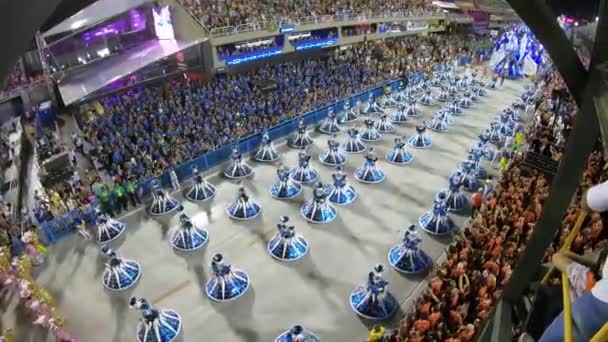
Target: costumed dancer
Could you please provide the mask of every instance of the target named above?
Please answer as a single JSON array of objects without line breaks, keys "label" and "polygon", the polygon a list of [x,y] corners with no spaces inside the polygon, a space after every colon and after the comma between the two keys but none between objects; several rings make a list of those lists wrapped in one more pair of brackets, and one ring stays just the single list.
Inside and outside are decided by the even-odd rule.
[{"label": "costumed dancer", "polygon": [[422,124],[416,126],[416,130],[417,134],[412,137],[408,140],[409,145],[415,148],[430,148],[432,143],[430,138],[426,136],[426,122],[424,121],[423,120]]},{"label": "costumed dancer", "polygon": [[384,172],[380,170],[377,166],[378,157],[374,155],[373,148],[370,148],[365,156],[364,155],[365,159],[363,165],[355,171],[354,175],[357,180],[364,183],[379,183],[383,181],[385,177]]},{"label": "costumed dancer", "polygon": [[192,171],[193,175],[193,184],[190,188],[185,191],[185,197],[189,200],[195,202],[201,202],[205,201],[214,197],[216,193],[216,187],[212,184],[206,181],[200,173],[197,167],[195,166]]},{"label": "costumed dancer", "polygon": [[329,195],[324,184],[320,182],[317,182],[313,191],[313,198],[305,202],[300,209],[300,212],[304,219],[313,223],[327,223],[333,221],[337,215],[337,210],[327,199]]},{"label": "costumed dancer", "polygon": [[379,132],[384,133],[392,132],[394,130],[394,126],[388,118],[388,114],[382,114],[380,118],[379,122],[376,123],[376,128]]},{"label": "costumed dancer", "polygon": [[329,107],[328,110],[327,117],[320,127],[319,126],[319,131],[325,134],[334,134],[340,132],[341,129],[338,123],[338,119],[337,115],[333,112],[333,107]]},{"label": "costumed dancer", "polygon": [[470,93],[470,98],[473,103],[477,103],[480,102],[479,89],[480,89],[475,82],[472,86]]},{"label": "costumed dancer", "polygon": [[417,107],[416,102],[415,100],[411,99],[408,101],[408,105],[405,110],[405,114],[409,117],[417,117],[422,115],[421,110]]},{"label": "costumed dancer", "polygon": [[208,297],[212,300],[218,302],[225,302],[237,299],[243,295],[250,287],[250,279],[247,273],[239,269],[233,267],[225,262],[222,254],[218,253],[213,256],[211,264],[213,276],[205,285],[205,290]]},{"label": "costumed dancer", "polygon": [[298,127],[296,133],[288,139],[288,145],[293,148],[300,149],[304,149],[310,146],[314,143],[313,139],[308,134],[306,126],[303,119],[298,120]]},{"label": "costumed dancer", "polygon": [[174,198],[168,194],[166,190],[162,189],[158,183],[155,184],[157,185],[153,185],[152,195],[153,199],[152,204],[148,207],[148,211],[150,215],[157,216],[165,215],[169,213],[173,212],[177,210],[181,207],[180,203]]},{"label": "costumed dancer", "polygon": [[463,180],[463,175],[460,171],[456,171],[449,179],[449,187],[447,191],[443,192],[447,194],[446,201],[446,205],[449,211],[461,211],[469,206],[469,200],[460,190]]},{"label": "costumed dancer", "polygon": [[376,126],[374,120],[370,119],[366,119],[364,122],[364,128],[361,135],[361,139],[364,141],[377,141],[381,139],[381,135],[376,128]]},{"label": "costumed dancer", "polygon": [[371,113],[372,111],[372,105],[374,102],[374,95],[370,93],[368,97],[368,101],[364,103],[361,109],[359,110],[359,114],[363,115],[367,115]]},{"label": "costumed dancer", "polygon": [[300,152],[298,155],[298,166],[290,170],[290,174],[291,178],[296,181],[305,184],[312,183],[318,178],[319,174],[317,170],[311,167],[310,162],[311,156],[305,152]]},{"label": "costumed dancer", "polygon": [[359,118],[356,111],[354,107],[352,109],[350,104],[350,100],[346,100],[344,104],[343,112],[342,113],[339,117],[339,123],[347,123],[355,121]]},{"label": "costumed dancer", "polygon": [[476,191],[479,187],[479,181],[476,175],[473,162],[467,160],[461,164],[462,181],[463,189],[466,191],[471,192]]},{"label": "costumed dancer", "polygon": [[47,252],[47,248],[41,243],[37,234],[33,231],[28,231],[22,234],[21,240],[25,245],[25,251],[27,255],[31,258],[33,266],[38,266],[42,264],[45,260],[45,255]]},{"label": "costumed dancer", "polygon": [[487,91],[485,88],[485,84],[482,82],[484,81],[477,81],[476,84],[476,92],[479,97],[482,97],[487,96]]},{"label": "costumed dancer", "polygon": [[504,112],[500,114],[499,125],[499,131],[501,135],[506,136],[512,136],[513,132],[514,122],[510,119],[509,112]]},{"label": "costumed dancer", "polygon": [[333,185],[327,188],[328,196],[329,201],[336,204],[341,205],[346,205],[352,203],[356,199],[357,195],[355,190],[347,181],[347,175],[343,171],[343,167],[338,167],[336,172],[332,174],[333,181]]},{"label": "costumed dancer", "polygon": [[490,147],[489,142],[490,132],[489,130],[485,130],[482,134],[479,135],[479,138],[478,145],[475,147],[478,148],[482,151],[483,155],[483,158],[490,161],[493,160],[494,154],[494,150]]},{"label": "costumed dancer", "polygon": [[399,308],[399,304],[392,294],[388,291],[387,286],[390,283],[381,277],[384,271],[384,266],[378,263],[369,274],[366,283],[358,287],[351,293],[350,298],[351,308],[359,315],[367,319],[374,320],[384,320],[389,318],[395,314]]},{"label": "costumed dancer", "polygon": [[441,86],[440,94],[438,95],[437,100],[441,102],[447,102],[451,100],[451,97],[446,86]]},{"label": "costumed dancer", "polygon": [[391,121],[396,124],[401,124],[407,122],[407,115],[405,111],[407,107],[403,104],[399,104],[397,109],[393,115],[391,117]]},{"label": "costumed dancer", "polygon": [[453,232],[457,228],[454,222],[448,215],[448,209],[446,203],[447,196],[444,192],[440,192],[437,196],[432,210],[422,215],[419,219],[419,227],[429,234],[438,235],[445,235]]},{"label": "costumed dancer", "polygon": [[131,297],[129,301],[129,306],[140,311],[142,316],[137,327],[137,342],[171,342],[175,340],[181,332],[182,325],[180,316],[176,311],[169,309],[165,309],[157,310],[144,298]]},{"label": "costumed dancer", "polygon": [[252,167],[242,160],[242,156],[238,149],[238,145],[234,145],[232,149],[231,160],[232,158],[232,164],[224,171],[224,175],[228,178],[233,179],[239,179],[248,177],[253,175],[254,171]]},{"label": "costumed dancer", "polygon": [[360,153],[364,151],[367,147],[361,140],[358,129],[354,128],[350,128],[347,132],[349,137],[347,142],[342,146],[343,150],[347,153]]},{"label": "costumed dancer", "polygon": [[497,89],[498,87],[498,76],[494,75],[493,75],[490,82],[487,87],[490,89]]},{"label": "costumed dancer", "polygon": [[481,160],[483,156],[483,151],[477,148],[475,148],[469,153],[468,160],[473,163],[473,169],[475,173],[475,175],[479,178],[484,178],[488,175],[486,170],[481,166]]},{"label": "costumed dancer", "polygon": [[277,169],[277,182],[271,186],[270,192],[273,198],[278,199],[290,199],[295,197],[301,193],[302,189],[302,185],[299,183],[292,180],[289,172],[288,168],[281,164]]},{"label": "costumed dancer", "polygon": [[277,233],[267,244],[267,250],[273,258],[282,261],[294,261],[303,257],[307,254],[309,247],[308,242],[299,234],[295,233],[295,227],[287,224],[289,217],[285,216],[281,216],[280,221],[277,225]]},{"label": "costumed dancer", "polygon": [[467,90],[465,90],[462,97],[459,102],[459,106],[463,108],[467,108],[471,107],[472,103],[471,97],[471,93]]},{"label": "costumed dancer", "polygon": [[328,139],[328,147],[327,151],[320,155],[319,158],[320,162],[326,165],[331,166],[337,166],[345,164],[346,160],[346,156],[340,150],[340,143],[333,139]]},{"label": "costumed dancer", "polygon": [[96,224],[97,228],[96,241],[99,243],[107,243],[119,237],[125,230],[126,226],[125,224],[114,219],[105,213],[99,210],[95,210],[96,220]]},{"label": "costumed dancer", "polygon": [[393,150],[389,151],[386,155],[386,160],[390,163],[394,164],[401,165],[409,164],[413,159],[412,154],[407,151],[405,147],[406,145],[406,139],[397,137],[394,140]]},{"label": "costumed dancer", "polygon": [[405,232],[401,243],[391,248],[388,253],[388,258],[390,265],[394,267],[399,272],[406,274],[419,274],[424,273],[432,267],[433,263],[432,259],[422,250],[418,248],[418,247],[422,240],[418,235],[416,225],[410,225]]},{"label": "costumed dancer", "polygon": [[141,267],[139,263],[133,260],[123,259],[118,256],[116,252],[107,245],[103,245],[101,248],[101,253],[108,257],[108,261],[105,265],[105,269],[102,276],[102,283],[105,288],[112,291],[120,291],[132,287],[139,279],[141,275]]},{"label": "costumed dancer", "polygon": [[494,121],[491,125],[489,136],[489,141],[494,144],[499,144],[503,142],[504,141],[504,137],[500,132],[500,124],[495,122]]},{"label": "costumed dancer", "polygon": [[458,76],[452,81],[451,81],[449,86],[448,87],[447,92],[451,99],[453,99],[457,97],[459,93],[459,90],[457,84],[459,82],[460,78]]},{"label": "costumed dancer", "polygon": [[306,330],[300,325],[295,325],[289,330],[284,332],[275,339],[275,342],[320,342],[321,340],[316,336],[312,333]]},{"label": "costumed dancer", "polygon": [[261,146],[254,156],[255,160],[263,162],[271,162],[277,160],[280,156],[270,137],[267,131],[263,133],[261,141]]},{"label": "costumed dancer", "polygon": [[464,75],[461,80],[457,83],[457,86],[460,92],[464,91],[468,89],[470,83],[469,82],[469,77],[466,75]]},{"label": "costumed dancer", "polygon": [[262,209],[261,205],[256,201],[250,198],[247,194],[245,190],[244,186],[241,185],[238,190],[236,198],[234,202],[229,205],[226,209],[227,215],[231,218],[235,220],[248,220],[252,219],[256,217],[261,213]]},{"label": "costumed dancer", "polygon": [[207,242],[209,237],[209,233],[204,227],[195,225],[185,212],[181,212],[179,218],[179,225],[172,234],[170,243],[173,248],[183,251],[194,251],[204,246]]},{"label": "costumed dancer", "polygon": [[423,95],[419,101],[422,104],[428,106],[430,106],[434,104],[434,100],[432,96],[432,93],[430,89],[429,89],[427,90],[426,90],[424,95]]},{"label": "costumed dancer", "polygon": [[427,127],[434,131],[444,133],[442,132],[447,132],[449,127],[447,123],[447,114],[445,111],[439,110],[439,111],[435,113],[434,117]]},{"label": "costumed dancer", "polygon": [[370,111],[368,114],[380,114],[384,113],[384,108],[382,104],[382,97],[379,97],[372,103]]},{"label": "costumed dancer", "polygon": [[459,116],[464,114],[463,110],[460,108],[459,104],[459,100],[455,99],[454,99],[448,108],[448,111],[453,115]]}]

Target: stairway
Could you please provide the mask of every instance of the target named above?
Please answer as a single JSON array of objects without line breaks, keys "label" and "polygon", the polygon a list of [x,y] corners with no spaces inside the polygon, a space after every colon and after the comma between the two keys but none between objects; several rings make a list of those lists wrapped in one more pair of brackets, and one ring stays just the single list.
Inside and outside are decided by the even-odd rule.
[{"label": "stairway", "polygon": [[541,154],[534,152],[530,151],[526,153],[526,154],[523,166],[524,169],[537,170],[543,173],[550,180],[557,174],[559,163],[552,159]]}]

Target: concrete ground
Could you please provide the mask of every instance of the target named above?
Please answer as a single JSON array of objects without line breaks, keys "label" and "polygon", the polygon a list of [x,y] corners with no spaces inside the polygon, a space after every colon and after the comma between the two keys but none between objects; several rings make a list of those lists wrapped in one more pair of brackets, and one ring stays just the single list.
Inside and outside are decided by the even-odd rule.
[{"label": "concrete ground", "polygon": [[[419,216],[431,208],[436,191],[447,187],[447,178],[466,157],[468,149],[481,131],[487,128],[497,113],[515,100],[524,82],[507,81],[500,91],[492,91],[462,117],[455,117],[456,122],[447,133],[428,132],[434,144],[427,150],[408,149],[415,155],[412,164],[401,167],[387,163],[383,157],[392,147],[393,138],[398,135],[411,136],[422,118],[412,120],[373,145],[380,159],[379,166],[386,174],[385,182],[374,185],[358,183],[351,174],[363,163],[363,154],[349,155],[345,170],[360,196],[352,205],[338,208],[338,217],[334,222],[323,225],[308,224],[299,214],[301,204],[312,196],[312,187],[308,185],[300,196],[290,202],[271,199],[269,188],[275,181],[275,166],[249,161],[255,168],[255,177],[243,181],[250,194],[262,204],[264,213],[252,221],[238,222],[230,220],[224,210],[236,195],[237,185],[219,175],[225,166],[215,169],[208,179],[218,187],[218,195],[208,203],[196,204],[186,201],[180,193],[174,195],[184,204],[185,210],[196,222],[206,223],[211,239],[202,250],[188,254],[173,251],[166,237],[177,224],[177,216],[163,222],[150,217],[141,209],[118,218],[127,225],[127,232],[111,245],[123,256],[141,263],[144,272],[137,285],[123,293],[114,293],[104,290],[101,280],[105,259],[99,254],[99,245],[76,236],[68,237],[50,248],[46,264],[37,270],[40,283],[54,295],[59,308],[66,318],[67,329],[85,342],[134,341],[140,313],[128,308],[128,298],[133,295],[145,297],[161,308],[172,308],[181,314],[183,321],[182,341],[262,342],[271,340],[297,322],[312,331],[324,341],[363,341],[371,323],[362,320],[351,310],[348,299],[351,291],[366,280],[367,274],[375,263],[387,264],[386,277],[390,282],[389,289],[403,305],[402,312],[408,308],[411,294],[424,278],[402,276],[387,265],[388,249],[399,242],[404,228],[417,221]],[[204,285],[211,275],[210,258],[216,252],[222,252],[229,263],[248,272],[253,285],[243,297],[233,302],[221,304],[211,302],[204,293]],[[297,230],[308,240],[311,247],[309,254],[301,260],[289,264],[275,261],[266,251],[266,242],[274,233],[280,215],[289,215]],[[15,318],[19,320],[19,342],[44,341],[37,329],[32,329],[30,320],[18,315],[4,314],[4,325],[13,327]],[[314,133],[315,145],[310,151],[313,155],[313,166],[321,172],[321,180],[329,182],[332,170],[318,162],[318,154],[325,149],[327,137]],[[450,239],[433,238],[421,231],[422,247],[433,258],[439,258]],[[297,152],[276,141],[283,155],[280,161],[289,166],[296,165]],[[430,121],[438,106],[421,107],[424,120]],[[460,225],[466,217],[452,215]],[[399,314],[387,324],[394,324],[403,314]],[[346,141],[345,129],[337,139]]]}]

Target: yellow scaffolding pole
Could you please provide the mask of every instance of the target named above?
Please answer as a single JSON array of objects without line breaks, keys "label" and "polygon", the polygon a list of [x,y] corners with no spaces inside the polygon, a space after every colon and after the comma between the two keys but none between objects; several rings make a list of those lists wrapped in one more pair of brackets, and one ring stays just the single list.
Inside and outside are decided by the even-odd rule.
[{"label": "yellow scaffolding pole", "polygon": [[591,340],[590,342],[601,342],[608,341],[608,323],[606,323],[594,336]]},{"label": "yellow scaffolding pole", "polygon": [[572,317],[571,306],[570,291],[569,280],[566,272],[562,272],[562,281],[563,303],[563,308],[564,316],[563,314],[564,326],[564,342],[573,342],[572,327]]}]

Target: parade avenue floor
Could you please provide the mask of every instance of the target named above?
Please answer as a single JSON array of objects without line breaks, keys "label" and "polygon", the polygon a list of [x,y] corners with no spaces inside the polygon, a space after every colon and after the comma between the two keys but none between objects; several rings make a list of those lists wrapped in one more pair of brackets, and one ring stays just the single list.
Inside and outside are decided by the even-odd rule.
[{"label": "parade avenue floor", "polygon": [[[103,289],[101,278],[106,258],[102,256],[96,243],[71,236],[50,247],[46,263],[36,271],[41,285],[50,290],[66,320],[67,329],[84,342],[134,341],[140,313],[128,307],[129,296],[145,297],[159,308],[169,308],[177,311],[183,319],[182,341],[269,342],[297,322],[319,336],[323,341],[336,342],[363,341],[371,324],[357,317],[349,305],[349,295],[356,286],[363,284],[374,264],[383,263],[387,268],[385,275],[390,284],[389,289],[402,304],[402,310],[387,325],[396,324],[420,289],[424,278],[401,276],[388,265],[387,254],[390,248],[401,241],[404,229],[432,207],[435,194],[448,186],[448,178],[466,157],[470,146],[501,110],[510,105],[521,92],[524,81],[506,81],[500,90],[489,90],[488,95],[459,117],[447,133],[426,132],[432,140],[432,147],[426,150],[408,149],[414,156],[413,162],[405,167],[388,164],[384,157],[398,135],[410,137],[415,133],[415,125],[426,119],[428,123],[439,106],[419,106],[424,115],[396,128],[395,133],[384,135],[381,141],[372,144],[379,159],[378,167],[386,172],[386,179],[380,184],[361,184],[351,174],[364,162],[363,154],[349,154],[345,170],[358,193],[356,201],[348,206],[338,206],[338,218],[329,224],[317,225],[308,223],[300,216],[299,207],[312,196],[312,185],[307,185],[301,195],[289,202],[271,199],[269,188],[276,181],[276,164],[262,164],[245,158],[255,169],[254,177],[243,182],[249,194],[263,206],[263,213],[253,221],[240,222],[230,220],[224,210],[236,196],[238,185],[220,175],[225,165],[212,170],[207,179],[218,187],[215,199],[199,205],[187,201],[180,192],[174,193],[194,222],[206,224],[211,239],[204,248],[190,254],[176,253],[166,238],[178,221],[177,215],[163,221],[149,217],[142,208],[117,218],[127,225],[127,231],[111,245],[122,257],[140,262],[143,272],[138,284],[125,292],[113,293]],[[222,252],[228,263],[249,273],[253,285],[243,297],[228,303],[213,303],[204,294],[204,285],[211,275],[210,259],[217,252]],[[297,231],[309,241],[310,251],[306,257],[292,263],[280,263],[269,256],[265,244],[276,232],[276,225],[281,215],[289,216]],[[42,342],[41,329],[32,329],[30,319],[24,319],[16,315],[4,314],[5,326],[12,326],[15,319],[21,321],[18,340],[22,342]],[[320,171],[322,181],[330,182],[333,169],[318,162],[318,154],[325,150],[329,136],[314,133],[315,144],[309,151],[313,156],[312,166]],[[437,239],[421,231],[422,247],[434,260],[441,256],[450,239]],[[284,141],[274,141],[282,155],[281,162],[290,167],[296,165],[298,151],[287,147]],[[340,142],[346,141],[346,129],[337,136]],[[461,226],[467,217],[452,215]],[[354,125],[363,125],[360,118]],[[6,312],[13,311],[14,303]]]}]

